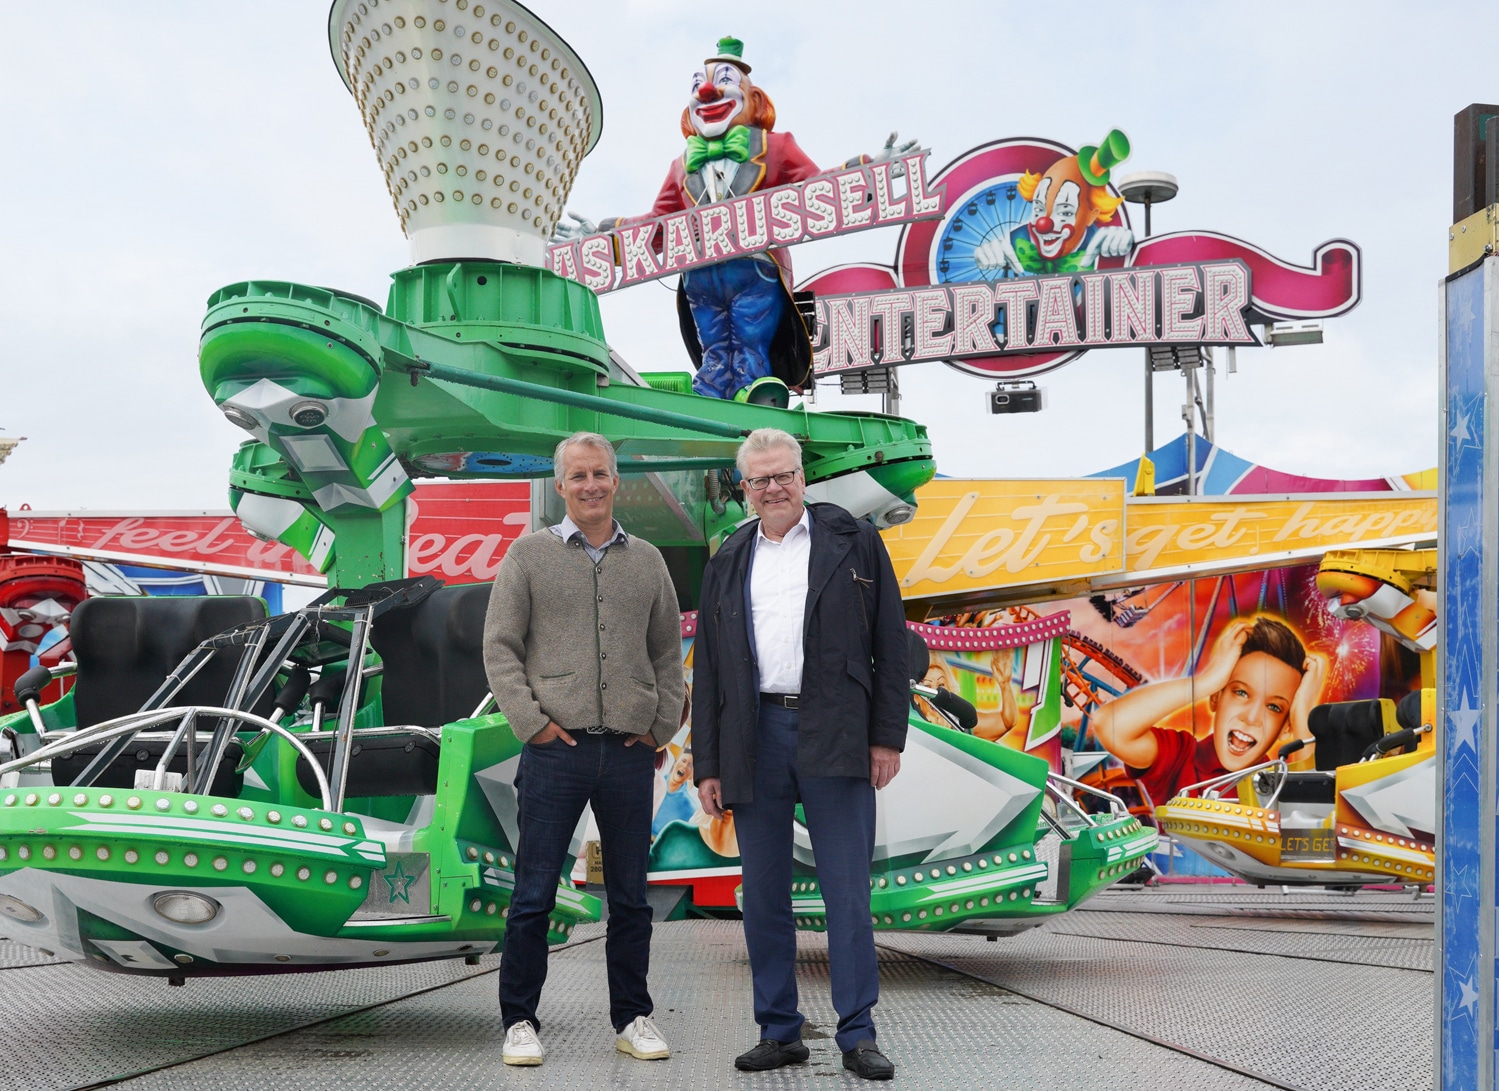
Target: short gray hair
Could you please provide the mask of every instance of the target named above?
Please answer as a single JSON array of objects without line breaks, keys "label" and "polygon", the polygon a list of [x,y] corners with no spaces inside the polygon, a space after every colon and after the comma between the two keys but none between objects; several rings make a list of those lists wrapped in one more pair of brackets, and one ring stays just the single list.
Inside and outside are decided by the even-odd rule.
[{"label": "short gray hair", "polygon": [[553,476],[559,478],[563,477],[565,462],[565,454],[568,447],[579,445],[606,452],[611,476],[618,476],[617,456],[614,448],[608,439],[602,435],[594,432],[579,431],[562,440],[555,448],[553,459]]},{"label": "short gray hair", "polygon": [[736,464],[742,476],[745,472],[745,463],[748,456],[769,451],[776,448],[784,448],[794,455],[796,469],[802,468],[802,452],[800,443],[790,433],[774,428],[760,428],[751,432],[742,443],[736,455]]}]

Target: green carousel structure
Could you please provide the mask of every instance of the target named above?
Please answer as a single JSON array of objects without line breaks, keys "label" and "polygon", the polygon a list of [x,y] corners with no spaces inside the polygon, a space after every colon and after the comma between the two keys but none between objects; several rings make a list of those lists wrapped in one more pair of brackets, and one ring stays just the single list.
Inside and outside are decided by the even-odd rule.
[{"label": "green carousel structure", "polygon": [[[87,599],[73,616],[74,686],[59,702],[40,706],[36,695],[61,672],[36,668],[15,687],[27,710],[0,719],[0,906],[17,941],[106,969],[168,978],[320,969],[482,955],[503,945],[517,824],[513,777],[521,748],[486,692],[480,645],[489,587],[406,578],[404,533],[412,476],[544,479],[557,441],[579,430],[601,431],[616,444],[624,482],[617,511],[623,526],[663,549],[685,612],[694,609],[701,568],[717,542],[750,515],[732,469],[736,447],[753,428],[781,427],[802,442],[809,493],[886,527],[911,518],[915,489],[935,473],[925,428],[898,417],[727,402],[691,394],[686,374],[638,374],[609,351],[593,292],[542,267],[577,166],[601,132],[600,96],[581,60],[546,24],[513,1],[456,6],[439,0],[337,0],[328,20],[334,60],[361,109],[414,257],[393,279],[386,307],[338,290],[274,281],[234,283],[211,296],[200,343],[201,380],[225,416],[254,436],[232,459],[230,501],[247,528],[295,547],[328,576],[330,590],[306,608],[271,618],[252,597]],[[911,736],[936,769],[944,808],[970,806],[968,820],[935,832],[918,800],[883,801],[871,911],[879,928],[1004,932],[1040,923],[1131,872],[1156,842],[1112,796],[1085,807],[1042,760],[912,716]],[[561,880],[551,934],[554,943],[601,914],[596,898]],[[814,859],[807,850],[793,894],[800,925],[822,928]],[[943,791],[941,769],[964,773]]]}]

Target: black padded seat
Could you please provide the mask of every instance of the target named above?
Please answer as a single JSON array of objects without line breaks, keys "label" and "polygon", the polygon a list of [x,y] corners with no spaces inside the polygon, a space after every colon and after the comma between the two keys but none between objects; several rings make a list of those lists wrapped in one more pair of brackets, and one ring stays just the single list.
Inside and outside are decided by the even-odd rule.
[{"label": "black padded seat", "polygon": [[1393,702],[1377,700],[1323,703],[1314,707],[1308,716],[1308,727],[1315,740],[1315,768],[1319,771],[1331,771],[1341,766],[1359,762],[1365,750],[1386,733],[1387,704],[1392,706],[1389,712],[1393,714]]},{"label": "black padded seat", "polygon": [[[365,728],[356,730],[345,795],[349,798],[381,797],[434,794],[438,783],[439,743],[427,732],[402,728]],[[331,768],[334,732],[298,735],[320,764],[335,794],[338,786],[332,784]],[[299,756],[296,768],[298,782],[304,791],[316,798],[318,794],[317,782],[306,759]]]},{"label": "black padded seat", "polygon": [[372,645],[383,661],[381,688],[383,717],[385,724],[436,727],[470,716],[490,689],[483,663],[483,635],[491,584],[442,586],[414,606],[390,611],[376,619],[371,636]]},{"label": "black padded seat", "polygon": [[925,676],[930,667],[930,650],[923,637],[908,627],[907,631],[908,659],[909,680],[920,682]]},{"label": "black padded seat", "polygon": [[[154,771],[170,741],[170,733],[152,732],[149,737],[137,736],[126,750],[96,777],[93,786],[128,790],[135,788],[136,770]],[[238,798],[243,785],[244,775],[235,771],[244,751],[237,738],[230,738],[211,784],[205,794],[233,798]],[[54,785],[70,785],[112,740],[106,740],[84,746],[66,755],[54,758],[51,765]],[[168,765],[168,770],[186,775],[187,766],[185,741]],[[194,757],[200,756],[209,741],[205,730],[215,721],[199,719],[199,743]]]},{"label": "black padded seat", "polygon": [[[73,694],[77,727],[85,727],[139,710],[183,658],[205,639],[230,628],[266,618],[265,602],[252,596],[92,597],[81,602],[71,616],[70,633],[78,668]],[[172,705],[223,705],[242,650],[227,649],[218,653],[172,700]],[[268,709],[273,698],[269,693],[262,703]],[[100,778],[100,785],[114,782]]]},{"label": "black padded seat", "polygon": [[1408,693],[1398,701],[1396,708],[1396,720],[1402,728],[1413,729],[1419,728],[1423,724],[1422,705],[1422,691],[1418,689]]},{"label": "black padded seat", "polygon": [[1286,804],[1307,803],[1334,804],[1336,800],[1335,777],[1331,772],[1307,771],[1288,772],[1277,801],[1277,806],[1284,810]]}]

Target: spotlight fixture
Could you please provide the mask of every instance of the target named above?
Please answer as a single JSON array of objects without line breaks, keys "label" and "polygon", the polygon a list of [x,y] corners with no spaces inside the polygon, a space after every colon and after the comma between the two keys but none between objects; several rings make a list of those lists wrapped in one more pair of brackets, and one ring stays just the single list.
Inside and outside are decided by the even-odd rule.
[{"label": "spotlight fixture", "polygon": [[44,922],[46,917],[39,910],[25,902],[11,895],[0,894],[0,913],[9,919],[23,923],[32,924]]},{"label": "spotlight fixture", "polygon": [[213,920],[218,914],[220,905],[213,899],[187,891],[169,891],[157,894],[153,900],[153,907],[158,914],[168,920],[181,924],[204,924]]},{"label": "spotlight fixture", "polygon": [[233,405],[225,404],[221,408],[222,413],[229,422],[247,431],[253,431],[260,426],[260,422],[250,413],[245,410]]},{"label": "spotlight fixture", "polygon": [[327,419],[327,409],[322,403],[315,401],[305,401],[297,404],[292,407],[289,414],[293,422],[299,426],[309,428],[319,426]]},{"label": "spotlight fixture", "polygon": [[1319,320],[1295,323],[1267,323],[1264,327],[1264,343],[1270,347],[1298,345],[1319,344],[1323,342],[1323,326]]},{"label": "spotlight fixture", "polygon": [[996,390],[988,393],[989,409],[990,414],[1008,414],[1037,412],[1045,408],[1045,391],[1031,382],[998,383]]}]

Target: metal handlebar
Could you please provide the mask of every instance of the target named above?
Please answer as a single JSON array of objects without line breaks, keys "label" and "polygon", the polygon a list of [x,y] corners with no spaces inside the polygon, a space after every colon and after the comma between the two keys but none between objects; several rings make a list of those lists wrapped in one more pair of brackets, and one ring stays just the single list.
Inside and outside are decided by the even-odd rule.
[{"label": "metal handlebar", "polygon": [[1275,791],[1263,806],[1266,809],[1272,809],[1284,785],[1289,771],[1286,761],[1281,757],[1239,771],[1226,773],[1179,789],[1177,795],[1185,796],[1194,791],[1206,793],[1211,791],[1212,795],[1203,794],[1202,799],[1219,799],[1218,790],[1224,785],[1233,784],[1264,770],[1273,769],[1281,773],[1281,780]]},{"label": "metal handlebar", "polygon": [[[0,764],[0,777],[83,747],[93,742],[136,733],[155,724],[182,718],[172,745],[200,715],[247,723],[285,738],[311,767],[319,790],[321,810],[335,811],[329,783],[318,761],[296,735],[284,727],[248,711],[212,706],[182,706],[135,713],[71,733],[68,737],[48,743],[29,755]],[[211,783],[216,766],[205,769],[206,783]],[[164,772],[164,766],[158,766],[158,772]]]}]

